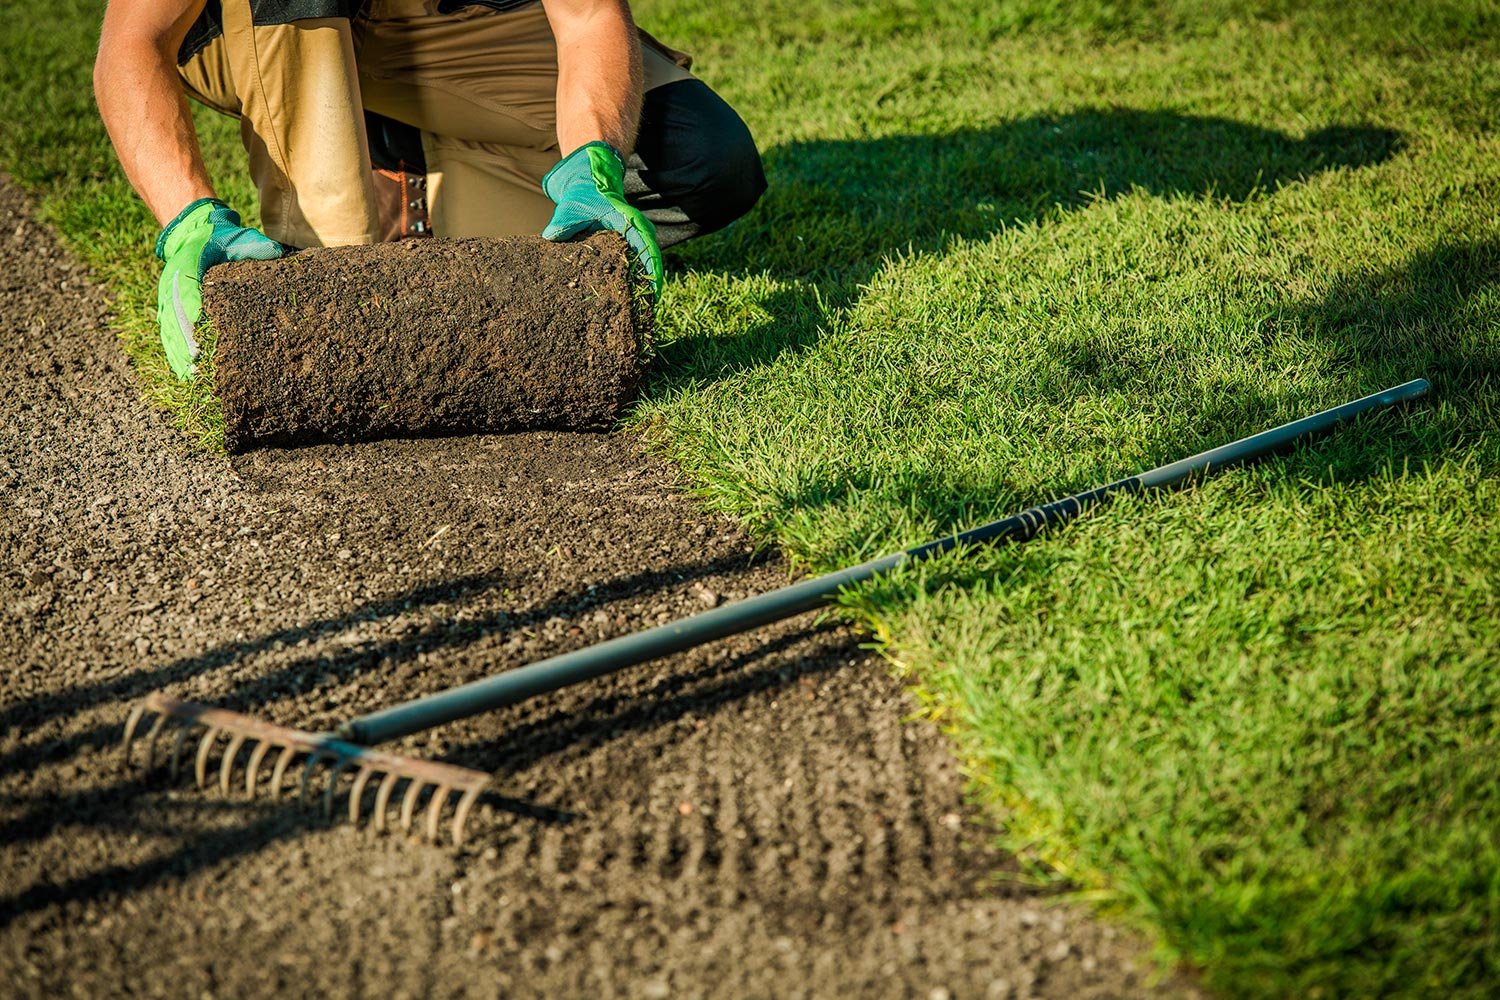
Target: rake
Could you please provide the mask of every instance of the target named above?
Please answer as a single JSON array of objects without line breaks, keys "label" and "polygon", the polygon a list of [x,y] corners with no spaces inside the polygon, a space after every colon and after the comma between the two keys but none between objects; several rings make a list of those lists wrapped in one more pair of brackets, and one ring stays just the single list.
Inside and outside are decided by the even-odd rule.
[{"label": "rake", "polygon": [[[846,588],[961,547],[1031,538],[1048,526],[1064,522],[1115,495],[1171,487],[1196,476],[1275,453],[1363,414],[1415,399],[1429,389],[1427,380],[1417,379],[1178,461],[892,554],[646,630],[599,643],[347,720],[332,733],[312,733],[273,724],[237,713],[152,693],[132,710],[123,733],[125,766],[130,767],[131,746],[145,717],[155,716],[145,735],[147,772],[155,769],[161,740],[172,729],[168,767],[174,778],[184,768],[192,739],[192,767],[199,788],[216,782],[226,796],[238,783],[252,799],[263,783],[274,798],[285,790],[288,771],[298,757],[304,757],[296,783],[298,799],[307,802],[319,767],[330,770],[320,793],[324,814],[332,817],[339,790],[348,778],[347,816],[358,824],[371,794],[373,827],[385,831],[393,799],[400,790],[399,825],[409,834],[423,809],[422,831],[428,841],[438,842],[448,802],[456,803],[449,826],[452,843],[462,844],[470,811],[492,778],[486,772],[379,751],[372,747],[464,718],[516,704],[540,695],[828,605]],[[228,741],[215,767],[210,762],[221,739]],[[240,757],[246,756],[243,781],[234,781]],[[273,751],[278,755],[263,782],[265,763]]]}]

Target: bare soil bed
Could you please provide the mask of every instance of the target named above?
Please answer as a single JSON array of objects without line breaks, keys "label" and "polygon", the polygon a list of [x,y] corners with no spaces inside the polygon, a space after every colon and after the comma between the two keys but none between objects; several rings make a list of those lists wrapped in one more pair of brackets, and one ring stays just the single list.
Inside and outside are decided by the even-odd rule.
[{"label": "bare soil bed", "polygon": [[0,866],[0,980],[14,996],[726,996],[1111,997],[1191,994],[1191,985],[1149,981],[1140,941],[1040,892],[994,877],[1014,866],[990,848],[939,731],[904,719],[915,705],[852,632],[802,618],[408,741],[398,749],[495,771],[498,789],[459,852],[319,822],[291,808],[146,783],[120,771],[116,742],[129,703],[158,687],[307,728],[781,584],[787,568],[751,551],[742,532],[698,512],[630,435],[536,433],[259,452],[233,461],[190,451],[164,418],[137,401],[134,378],[109,332],[107,298],[57,248],[14,191],[0,186],[0,359],[7,377],[0,403]]}]

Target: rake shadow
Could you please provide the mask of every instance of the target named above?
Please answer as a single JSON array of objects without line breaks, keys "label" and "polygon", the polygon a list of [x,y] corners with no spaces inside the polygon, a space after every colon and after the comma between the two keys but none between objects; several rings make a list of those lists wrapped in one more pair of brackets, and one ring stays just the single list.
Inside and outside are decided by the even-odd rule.
[{"label": "rake shadow", "polygon": [[[666,677],[638,694],[602,693],[577,710],[554,706],[548,713],[514,726],[500,741],[488,740],[458,747],[443,756],[445,760],[510,776],[572,750],[589,752],[628,735],[671,725],[690,713],[698,717],[760,692],[785,687],[832,669],[849,657],[854,641],[846,637],[823,638],[816,653],[770,669],[761,664],[805,637],[797,632],[720,663]],[[185,808],[210,813],[238,811],[259,816],[252,823],[191,838],[159,858],[137,865],[114,866],[58,882],[33,885],[0,898],[0,927],[34,911],[68,903],[118,897],[254,851],[321,826],[324,821],[302,809],[218,798],[214,790],[205,790]],[[143,789],[139,777],[124,776],[103,786],[37,801],[25,796],[7,796],[6,805],[23,807],[21,814],[0,826],[0,843],[10,848],[39,840],[61,827],[74,825],[140,831],[181,832],[171,821],[157,822],[133,808]],[[505,794],[503,789],[492,789],[479,801],[513,817],[538,823],[567,825],[581,817],[576,814]],[[698,576],[724,569],[716,561],[699,568]],[[556,609],[550,607],[536,613],[548,618]],[[256,811],[270,808],[273,815],[259,815]],[[640,594],[638,585],[625,594]]]},{"label": "rake shadow", "polygon": [[773,667],[774,658],[808,638],[800,629],[718,663],[672,674],[637,692],[606,691],[582,705],[544,706],[540,715],[532,706],[521,710],[528,718],[507,727],[502,739],[468,742],[451,750],[443,759],[495,773],[499,779],[518,774],[569,752],[592,752],[622,738],[671,725],[690,715],[701,719],[755,694],[791,687],[803,679],[833,672],[857,652],[860,643],[852,636],[829,632],[816,637],[817,649]]},{"label": "rake shadow", "polygon": [[[510,728],[503,739],[478,741],[454,748],[441,758],[464,766],[495,771],[501,780],[571,751],[591,752],[626,736],[671,725],[690,714],[701,717],[757,693],[789,687],[804,678],[828,673],[846,660],[857,644],[847,636],[823,637],[816,652],[771,669],[762,664],[805,638],[796,632],[718,664],[673,675],[636,694],[603,693],[579,709],[558,708]],[[249,825],[193,838],[161,858],[138,866],[116,866],[57,883],[35,885],[0,899],[0,927],[26,913],[51,906],[127,894],[255,850],[323,826],[323,819],[288,802],[280,806],[219,798],[216,790],[204,789],[189,808],[202,812],[273,810]],[[127,775],[107,785],[32,804],[23,797],[7,796],[7,805],[32,805],[18,817],[0,825],[0,845],[14,847],[43,838],[64,824],[127,829],[137,832],[154,830],[151,818],[130,807],[141,798],[141,779]],[[518,819],[565,826],[581,818],[578,814],[505,794],[503,788],[486,791],[479,802]],[[157,824],[163,832],[181,832],[176,824],[166,819]]]},{"label": "rake shadow", "polygon": [[[230,813],[255,817],[253,821],[188,837],[159,857],[138,864],[112,865],[64,880],[40,882],[0,896],[0,927],[5,927],[26,914],[56,906],[118,898],[251,854],[275,843],[327,827],[328,823],[317,810],[301,807],[292,800],[226,800],[207,790],[179,802],[159,796],[143,801],[140,779],[128,776],[103,787],[54,799],[0,826],[0,843],[8,847],[34,841],[60,825],[82,825],[181,838],[182,824],[173,811],[199,816]],[[491,792],[480,797],[480,803],[517,818],[550,825],[566,825],[578,818],[574,814]]]},{"label": "rake shadow", "polygon": [[[33,728],[46,720],[112,702],[120,704],[120,725],[105,722],[44,743],[24,743],[0,756],[0,770],[28,769],[71,756],[86,748],[105,749],[119,739],[126,704],[162,687],[225,669],[279,647],[335,636],[361,623],[375,621],[415,608],[470,598],[505,586],[506,574],[493,570],[414,589],[348,613],[273,631],[249,641],[226,643],[152,669],[23,700],[0,711],[0,727]],[[470,645],[488,636],[531,627],[556,616],[574,617],[590,609],[743,567],[745,557],[736,555],[702,563],[638,572],[567,593],[521,615],[498,611],[467,621],[436,620],[412,633],[363,647],[333,652],[316,648],[235,686],[214,702],[221,707],[246,713],[301,689],[311,669],[338,684],[378,668],[388,670],[426,654]]]},{"label": "rake shadow", "polygon": [[412,609],[457,600],[503,586],[507,578],[501,571],[492,570],[413,589],[369,604],[351,612],[274,630],[252,640],[219,644],[193,656],[181,658],[154,668],[16,701],[0,710],[0,729],[32,727],[48,720],[111,701],[122,702],[132,700],[168,684],[212,672],[277,647],[339,634],[361,623],[379,620]]}]

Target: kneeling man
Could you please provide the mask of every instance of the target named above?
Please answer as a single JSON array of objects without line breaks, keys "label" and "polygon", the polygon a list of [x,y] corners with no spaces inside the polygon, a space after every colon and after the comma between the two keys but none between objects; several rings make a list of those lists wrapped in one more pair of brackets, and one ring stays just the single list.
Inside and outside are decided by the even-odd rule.
[{"label": "kneeling man", "polygon": [[[163,263],[157,312],[168,361],[179,378],[191,376],[198,351],[192,328],[200,313],[199,283],[208,268],[226,260],[279,258],[288,248],[361,244],[428,234],[453,237],[536,234],[563,241],[608,228],[622,234],[659,293],[662,276],[660,248],[719,229],[748,210],[766,187],[759,156],[747,128],[732,108],[690,72],[691,60],[636,28],[624,0],[109,0],[93,77],[98,106],[127,177],[163,226],[155,248]],[[217,198],[205,170],[186,98],[190,97],[238,119],[260,201],[262,231],[243,227],[236,211]]]}]

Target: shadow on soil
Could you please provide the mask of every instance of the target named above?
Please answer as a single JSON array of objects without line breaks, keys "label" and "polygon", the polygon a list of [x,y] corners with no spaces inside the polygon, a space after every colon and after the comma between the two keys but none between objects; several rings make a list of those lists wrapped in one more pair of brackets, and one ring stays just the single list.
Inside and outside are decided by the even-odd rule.
[{"label": "shadow on soil", "polygon": [[[314,667],[322,683],[342,683],[374,669],[388,670],[428,653],[464,647],[491,635],[532,627],[556,616],[572,618],[597,607],[658,592],[665,588],[744,568],[743,555],[631,574],[594,585],[593,589],[566,594],[520,614],[496,611],[471,619],[434,618],[415,631],[396,638],[333,651],[315,644],[366,623],[375,622],[415,609],[464,601],[505,587],[507,575],[496,569],[418,588],[365,605],[349,613],[275,630],[248,641],[222,643],[196,655],[92,684],[22,700],[0,710],[0,731],[34,729],[47,720],[109,703],[118,704],[122,721],[129,703],[163,687],[228,668],[265,653],[309,643],[313,647],[234,687],[214,701],[217,706],[248,713],[281,697],[303,691]],[[0,770],[22,769],[70,756],[84,748],[104,748],[119,738],[120,726],[108,724],[77,732],[64,739],[23,746],[0,755]]]},{"label": "shadow on soil", "polygon": [[805,634],[794,632],[702,669],[669,675],[645,690],[607,691],[581,705],[567,705],[508,728],[503,739],[472,743],[452,750],[445,758],[479,769],[493,771],[502,779],[565,752],[592,751],[629,735],[675,723],[690,715],[702,717],[759,692],[790,687],[803,680],[830,673],[858,652],[858,642],[846,634],[817,635],[815,649],[784,661],[776,670],[757,666],[808,640]]},{"label": "shadow on soil", "polygon": [[[125,702],[143,696],[167,684],[210,673],[264,652],[334,636],[365,622],[373,622],[410,610],[464,599],[505,585],[506,575],[500,571],[488,571],[414,589],[370,604],[346,614],[278,629],[248,641],[218,644],[199,654],[99,682],[73,687],[65,691],[24,699],[0,709],[0,728],[35,726],[49,718],[71,714],[107,702]],[[0,757],[0,767],[17,766],[8,758]]]},{"label": "shadow on soil", "polygon": [[[180,800],[146,793],[151,787],[132,775],[90,790],[50,798],[0,827],[0,843],[12,848],[41,839],[62,826],[85,824],[175,838],[177,842],[158,857],[141,864],[111,866],[63,882],[38,884],[0,898],[0,928],[28,913],[55,906],[118,897],[253,853],[275,842],[321,828],[327,823],[316,812],[276,803],[218,799],[216,790],[187,791]],[[804,637],[793,635],[716,665],[675,675],[638,694],[603,694],[582,707],[559,708],[508,731],[503,739],[459,746],[440,759],[498,773],[499,786],[480,800],[501,814],[536,823],[567,825],[581,818],[575,814],[505,795],[504,778],[564,752],[588,752],[632,734],[669,725],[690,714],[701,718],[757,692],[794,686],[802,679],[834,670],[855,651],[849,638],[825,638],[815,656],[799,658],[774,670],[756,667]],[[182,828],[194,819],[233,813],[230,826],[185,836]]]},{"label": "shadow on soil", "polygon": [[[263,806],[255,808],[253,822],[237,822],[190,839],[145,862],[126,865],[110,865],[78,877],[58,882],[42,882],[0,899],[0,928],[29,913],[54,907],[124,896],[169,879],[176,879],[200,869],[215,866],[253,853],[265,846],[313,828],[318,822],[307,816]],[[140,793],[123,782],[102,801],[114,802],[122,813],[115,824],[138,832],[171,822],[171,816],[157,818],[155,825],[145,816],[132,811],[130,799]],[[232,811],[238,820],[253,814],[244,803],[197,803],[190,810],[196,814]],[[89,806],[98,807],[105,792],[90,797]],[[155,797],[145,808],[160,808],[160,800]]]},{"label": "shadow on soil", "polygon": [[[63,882],[40,884],[0,898],[0,927],[36,909],[132,893],[168,878],[177,878],[323,825],[320,816],[259,802],[217,799],[215,790],[187,794],[180,800],[146,793],[157,785],[136,775],[124,775],[95,787],[35,801],[12,796],[6,804],[24,809],[0,826],[0,843],[11,848],[40,840],[63,826],[100,826],[174,837],[177,842],[150,863],[107,868]],[[568,824],[579,816],[504,794],[503,779],[549,758],[572,751],[587,752],[627,736],[677,722],[689,714],[700,718],[758,692],[788,686],[836,668],[854,652],[855,641],[847,636],[823,636],[815,653],[769,668],[763,665],[805,636],[795,634],[719,661],[676,673],[639,692],[606,689],[574,704],[553,704],[507,731],[504,738],[455,747],[439,759],[496,772],[503,783],[481,800],[498,812],[537,823]],[[467,646],[485,637],[642,598],[690,581],[744,569],[745,556],[737,556],[628,575],[559,597],[523,614],[493,613],[477,620],[434,622],[411,635],[333,656],[315,650],[234,688],[214,703],[247,712],[298,689],[295,679],[314,667],[343,681],[377,667],[383,670],[423,653]],[[113,702],[123,719],[128,703],[156,688],[238,663],[283,646],[335,636],[360,623],[379,620],[418,607],[461,601],[504,586],[504,573],[486,572],[410,591],[339,616],[274,631],[247,642],[223,644],[154,669],[7,707],[1,720],[10,727]],[[31,768],[91,749],[111,755],[120,736],[121,722],[106,722],[51,742],[12,749],[0,762],[5,769]],[[172,817],[154,814],[162,809],[200,818],[234,812],[233,827],[186,835]]]},{"label": "shadow on soil", "polygon": [[767,273],[785,286],[759,302],[769,321],[737,337],[689,336],[662,346],[656,388],[719,376],[765,363],[784,351],[802,349],[814,342],[829,313],[851,305],[887,256],[896,253],[936,253],[958,240],[981,239],[1003,230],[1136,190],[1170,198],[1204,198],[1238,202],[1326,170],[1360,168],[1385,162],[1402,147],[1398,132],[1365,125],[1327,127],[1300,138],[1222,118],[1108,107],[1026,119],[998,126],[936,135],[907,135],[868,140],[821,140],[787,144],[764,154],[770,189],[754,211],[721,235],[670,253],[685,270],[740,275]]}]

